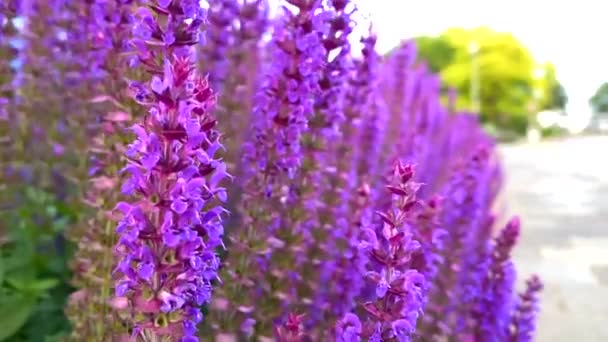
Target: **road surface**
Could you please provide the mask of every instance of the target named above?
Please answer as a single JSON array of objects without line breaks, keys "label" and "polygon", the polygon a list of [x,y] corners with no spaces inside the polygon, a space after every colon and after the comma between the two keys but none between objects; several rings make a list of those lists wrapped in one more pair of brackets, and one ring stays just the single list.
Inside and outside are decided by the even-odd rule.
[{"label": "road surface", "polygon": [[501,146],[507,176],[505,188],[506,212],[510,214],[520,214],[523,226],[522,237],[514,253],[520,279],[534,272],[541,276],[546,286],[542,299],[542,308],[536,340],[540,342],[608,342],[608,137],[581,137],[558,141],[549,141],[532,144],[517,144]]}]

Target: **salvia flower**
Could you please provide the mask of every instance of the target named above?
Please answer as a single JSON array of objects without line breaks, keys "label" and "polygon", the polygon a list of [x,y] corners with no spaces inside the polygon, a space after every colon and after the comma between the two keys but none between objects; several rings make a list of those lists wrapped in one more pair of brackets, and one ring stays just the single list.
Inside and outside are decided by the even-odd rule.
[{"label": "salvia flower", "polygon": [[87,149],[88,166],[80,177],[88,178],[87,186],[81,200],[93,211],[81,220],[81,224],[70,229],[68,237],[77,245],[72,266],[74,277],[72,282],[78,290],[71,294],[66,313],[73,327],[72,337],[90,340],[111,340],[125,334],[127,330],[120,315],[125,313],[117,309],[124,309],[125,300],[111,300],[113,283],[111,275],[115,260],[112,256],[112,247],[116,241],[111,210],[119,199],[120,193],[117,189],[119,182],[118,172],[126,146],[123,142],[129,123],[136,112],[120,104],[130,100],[123,91],[126,82],[122,77],[127,70],[126,61],[123,57],[127,47],[124,41],[128,40],[131,23],[132,1],[122,1],[84,2],[75,7],[82,18],[85,27],[81,29],[90,45],[82,67],[91,65],[92,74],[82,73],[89,77],[85,84],[96,96],[87,104],[80,120],[86,122],[87,143],[81,147]]},{"label": "salvia flower", "polygon": [[[378,56],[374,49],[376,38],[371,32],[369,37],[360,39],[363,43],[362,58],[352,62],[353,66],[347,76],[347,83],[344,87],[344,113],[345,119],[342,123],[340,129],[341,137],[333,145],[333,157],[338,161],[333,177],[330,181],[332,188],[329,192],[327,202],[334,211],[333,215],[336,225],[345,225],[350,226],[350,222],[357,222],[360,218],[349,219],[351,207],[356,206],[359,197],[354,195],[358,186],[369,186],[370,182],[369,175],[375,175],[374,170],[369,168],[363,173],[369,177],[359,177],[359,158],[365,155],[365,160],[370,161],[370,166],[375,160],[373,151],[366,149],[373,144],[376,131],[370,132],[364,125],[373,121],[371,117],[378,113],[369,105],[371,99],[374,86],[377,82],[378,62]],[[361,144],[362,148],[353,148],[356,144]],[[364,139],[370,138],[371,142]]]},{"label": "salvia flower", "polygon": [[[271,19],[270,0],[4,0],[0,0],[0,128],[1,168],[0,244],[19,251],[23,243],[64,253],[63,220],[56,221],[55,208],[75,213],[80,223],[66,231],[77,249],[71,261],[74,291],[66,309],[74,339],[97,341],[238,341],[465,341],[530,341],[534,335],[541,282],[531,277],[523,294],[514,294],[516,272],[511,254],[519,232],[519,220],[513,219],[494,239],[495,205],[503,178],[494,140],[483,130],[476,113],[456,112],[455,91],[444,95],[440,79],[417,56],[414,41],[403,42],[390,57],[379,56],[372,27],[362,40],[362,57],[353,56],[350,44],[356,21],[354,0],[282,0],[279,13]],[[52,193],[60,205],[38,212],[25,202],[25,186]],[[13,238],[29,216],[40,242]],[[234,167],[238,181],[225,190],[223,181]],[[236,213],[225,223],[227,208]]]},{"label": "salvia flower", "polygon": [[398,154],[398,149],[407,146],[408,140],[411,136],[412,118],[415,113],[414,105],[417,99],[415,91],[420,79],[418,70],[412,67],[416,59],[417,49],[415,42],[412,40],[407,40],[401,44],[386,66],[384,71],[388,74],[386,84],[387,90],[386,100],[388,104],[390,114],[388,118],[387,130],[383,144],[383,152],[385,158],[407,157]]},{"label": "salvia flower", "polygon": [[[326,317],[340,317],[354,308],[357,297],[365,285],[364,279],[359,275],[364,273],[368,256],[357,248],[360,228],[367,224],[373,216],[371,195],[375,188],[370,187],[375,172],[373,167],[377,161],[374,157],[373,143],[377,139],[381,139],[381,131],[377,130],[375,118],[383,114],[377,112],[372,92],[377,82],[378,64],[378,56],[374,49],[375,35],[371,35],[364,40],[363,57],[359,60],[354,61],[354,68],[349,74],[348,90],[344,92],[344,113],[346,118],[341,125],[341,136],[333,146],[333,156],[338,162],[329,180],[331,187],[327,193],[325,203],[329,219],[325,225],[331,232],[328,239],[323,239],[326,250],[333,251],[331,258],[336,263],[322,262],[318,263],[328,276],[322,282],[332,285],[320,287],[316,301],[326,303],[327,310],[323,311]],[[363,178],[358,175],[360,159],[365,160],[370,167],[365,170]],[[351,148],[359,143],[362,148]],[[320,313],[314,316],[321,317]],[[345,9],[347,4],[343,3]]]},{"label": "salvia flower", "polygon": [[348,40],[354,26],[351,17],[352,10],[350,0],[332,0],[327,7],[328,9],[324,12],[326,28],[319,33],[323,34],[322,41],[325,52],[325,64],[322,75],[319,81],[320,95],[316,100],[316,108],[320,113],[321,125],[324,134],[329,138],[340,136],[339,127],[344,119],[345,86],[351,67],[350,44]]},{"label": "salvia flower", "polygon": [[[224,157],[228,166],[237,172],[235,177],[241,177],[237,170],[241,168],[231,166],[239,164],[241,148],[250,123],[254,97],[259,80],[262,61],[261,57],[262,49],[260,40],[268,27],[268,5],[267,0],[247,0],[243,1],[227,0],[216,0],[209,3],[210,7],[208,12],[209,20],[206,43],[202,47],[199,62],[201,69],[208,73],[213,88],[218,94],[218,104],[216,108],[216,113],[224,139],[227,151]],[[238,200],[238,196],[231,196],[231,205]],[[238,194],[240,190],[234,189],[234,193]]]},{"label": "salvia flower", "polygon": [[[301,238],[292,228],[286,225],[286,220],[282,215],[299,196],[289,186],[299,173],[303,158],[301,139],[309,127],[308,123],[313,114],[315,99],[319,92],[319,81],[324,63],[325,53],[319,32],[325,25],[319,0],[290,0],[276,28],[269,47],[274,62],[269,65],[255,99],[248,140],[244,143],[240,182],[243,192],[239,207],[242,215],[242,228],[234,232],[231,252],[226,262],[234,270],[227,270],[224,278],[228,279],[221,293],[228,303],[229,319],[223,319],[223,314],[217,316],[219,330],[241,324],[244,319],[253,318],[257,322],[255,334],[272,334],[272,326],[269,322],[286,314],[290,304],[298,300],[293,284],[298,282],[298,273],[293,268],[293,258],[297,253],[285,249],[297,244],[287,245],[285,237]],[[275,251],[283,250],[285,258],[277,257]],[[252,309],[256,302],[261,304],[257,311]],[[280,259],[280,263],[270,262],[272,257]],[[278,288],[271,289],[269,284],[278,284]]]},{"label": "salvia flower", "polygon": [[[18,96],[14,82],[15,78],[19,78],[20,71],[15,68],[13,62],[17,59],[20,50],[24,48],[21,44],[14,45],[20,36],[13,24],[13,20],[17,15],[19,8],[17,1],[8,1],[0,4],[0,133],[2,137],[0,144],[2,151],[0,155],[2,159],[7,161],[15,156],[11,156],[10,145],[11,138],[14,139],[15,123],[16,119],[12,109],[16,97]],[[0,170],[3,173],[8,170]],[[18,41],[23,42],[23,40]]]},{"label": "salvia flower", "polygon": [[152,77],[148,84],[136,84],[135,100],[149,109],[147,115],[131,128],[137,138],[126,150],[128,163],[122,172],[128,176],[122,187],[122,192],[131,198],[131,202],[120,202],[115,208],[123,215],[116,229],[120,237],[115,250],[120,258],[117,267],[116,297],[127,297],[132,310],[136,313],[132,318],[134,327],[133,335],[140,335],[146,340],[166,336],[183,341],[197,341],[196,325],[203,319],[199,307],[210,301],[213,281],[217,279],[219,259],[214,250],[222,244],[224,209],[217,203],[226,199],[226,191],[218,183],[227,175],[224,163],[215,156],[220,148],[219,134],[215,129],[216,121],[209,112],[216,99],[205,78],[198,75],[190,58],[192,51],[190,46],[197,43],[204,12],[196,1],[157,1],[139,10],[134,28],[135,38],[132,43],[138,48],[139,62]]},{"label": "salvia flower", "polygon": [[520,228],[520,223],[519,218],[515,217],[509,221],[505,227],[496,238],[491,249],[491,253],[489,257],[489,266],[482,283],[478,306],[475,312],[476,326],[476,338],[479,340],[485,340],[495,338],[504,339],[509,327],[513,296],[513,290],[515,279],[515,272],[513,263],[510,258],[511,252],[519,236]]},{"label": "salvia flower", "polygon": [[[379,197],[383,195],[381,184],[385,181],[381,172],[385,171],[384,166],[385,160],[383,142],[386,138],[389,115],[388,107],[379,89],[379,57],[375,48],[376,36],[370,36],[363,40],[364,46],[363,52],[364,58],[362,69],[359,73],[369,73],[369,93],[366,100],[364,95],[363,98],[364,101],[360,126],[360,130],[357,140],[361,150],[356,151],[355,159],[357,175],[360,184],[364,182],[370,185],[370,201],[375,204],[378,203]],[[365,75],[361,81],[365,82]]]},{"label": "salvia flower", "polygon": [[440,219],[441,207],[441,197],[435,196],[425,202],[421,201],[415,218],[413,227],[414,237],[420,244],[420,249],[412,254],[411,266],[424,276],[426,280],[425,285],[428,287],[432,286],[435,277],[443,260],[441,253],[443,250],[447,232],[441,225]]},{"label": "salvia flower", "polygon": [[318,0],[292,0],[288,2],[297,8],[295,14],[285,7],[283,19],[275,30],[275,35],[272,42],[273,62],[268,71],[257,97],[252,119],[253,133],[252,141],[246,143],[244,157],[246,161],[244,167],[251,168],[251,173],[257,173],[260,168],[273,173],[286,173],[289,178],[294,178],[301,164],[302,154],[300,139],[303,133],[308,130],[308,122],[313,114],[315,96],[319,93],[319,81],[325,53],[317,28],[324,24],[322,16],[318,12],[320,4]]},{"label": "salvia flower", "polygon": [[537,317],[540,310],[539,307],[539,296],[544,286],[538,276],[535,275],[526,281],[526,287],[524,292],[519,295],[512,313],[508,334],[509,338],[508,340],[512,342],[529,342],[533,341]]},{"label": "salvia flower", "polygon": [[[423,305],[423,291],[425,279],[421,273],[410,267],[412,254],[420,248],[420,243],[413,239],[412,224],[412,212],[419,203],[415,195],[421,185],[412,181],[414,174],[413,166],[397,163],[394,169],[392,182],[386,187],[393,198],[393,206],[386,212],[378,212],[381,222],[377,229],[365,228],[360,248],[369,253],[370,261],[366,278],[374,284],[375,290],[375,295],[373,299],[364,303],[363,308],[365,312],[363,322],[364,326],[361,336],[370,340],[376,340],[410,341]],[[354,322],[353,318],[346,317],[337,326],[344,325],[344,320],[348,318]],[[349,329],[347,338],[351,338],[353,329]],[[341,338],[345,338],[344,333]]]},{"label": "salvia flower", "polygon": [[90,180],[89,187],[83,198],[85,204],[97,212],[96,214],[71,231],[69,237],[76,242],[77,249],[74,256],[73,266],[74,278],[72,282],[79,290],[70,295],[70,300],[66,312],[72,324],[74,337],[98,340],[107,340],[125,333],[122,321],[112,308],[121,308],[122,300],[112,301],[110,291],[112,287],[111,272],[113,268],[112,247],[114,235],[110,213],[111,207],[116,202],[118,179],[115,172],[120,162],[120,152],[124,151],[124,145],[120,143],[120,132],[126,121],[130,121],[130,116],[125,113],[121,118],[109,114],[104,118],[100,129],[89,144],[91,148],[91,166],[89,172]]},{"label": "salvia flower", "polygon": [[[489,148],[485,145],[480,145],[468,159],[460,160],[460,166],[454,166],[452,177],[443,192],[444,201],[442,201],[444,208],[441,219],[444,228],[447,232],[444,243],[445,252],[443,256],[445,261],[439,272],[436,286],[430,296],[431,306],[426,312],[424,321],[434,328],[440,325],[436,322],[443,320],[449,331],[443,332],[449,334],[466,329],[466,321],[467,313],[477,295],[470,291],[478,289],[484,275],[483,269],[476,272],[469,272],[478,266],[486,258],[482,255],[488,238],[481,233],[493,200],[479,195],[483,193],[479,189],[486,186],[483,181],[484,173],[489,164]],[[451,316],[447,321],[441,317]],[[440,307],[436,303],[443,303]]]},{"label": "salvia flower", "polygon": [[[322,42],[324,49],[324,63],[319,81],[319,93],[315,100],[315,113],[310,124],[310,128],[304,138],[304,167],[298,183],[292,186],[300,195],[301,206],[307,208],[305,217],[300,216],[290,223],[294,229],[303,231],[315,237],[319,242],[308,241],[308,256],[300,258],[317,270],[319,277],[311,283],[328,283],[342,278],[345,274],[337,275],[350,268],[350,256],[348,251],[349,231],[353,229],[344,214],[339,218],[338,210],[346,211],[348,206],[348,198],[343,198],[334,190],[344,190],[348,193],[348,186],[341,184],[332,184],[338,168],[334,140],[341,137],[341,127],[344,120],[344,106],[348,77],[351,70],[350,46],[348,41],[353,25],[350,15],[352,8],[350,1],[338,0],[328,2],[319,16]],[[330,286],[312,286],[312,303],[310,319],[326,321],[331,317],[335,320],[351,309],[356,289],[347,289],[351,280],[336,281]],[[332,192],[327,201],[322,198]]]},{"label": "salvia flower", "polygon": [[229,56],[230,50],[235,44],[236,29],[235,24],[239,10],[239,4],[237,0],[210,0],[207,16],[208,24],[206,39],[204,43],[201,47],[203,50],[200,60],[202,68],[208,72],[211,85],[215,91],[222,92],[224,84],[229,72],[230,62]]}]

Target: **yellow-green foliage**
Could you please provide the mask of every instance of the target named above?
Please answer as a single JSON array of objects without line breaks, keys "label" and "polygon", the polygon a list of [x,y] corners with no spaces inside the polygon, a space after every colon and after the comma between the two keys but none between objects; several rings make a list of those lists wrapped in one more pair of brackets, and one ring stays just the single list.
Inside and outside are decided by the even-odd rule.
[{"label": "yellow-green foliage", "polygon": [[[470,93],[472,72],[475,62],[479,74],[480,106],[482,120],[497,126],[521,131],[525,127],[528,115],[533,111],[546,108],[562,108],[566,98],[556,78],[554,66],[550,63],[538,64],[525,46],[515,37],[509,33],[498,32],[486,27],[472,29],[452,28],[435,37],[418,37],[419,60],[427,60],[430,68],[439,73],[447,86],[453,87],[460,93],[455,108],[466,110],[471,109],[471,98]],[[474,43],[479,47],[474,57],[469,50],[470,43]]]}]

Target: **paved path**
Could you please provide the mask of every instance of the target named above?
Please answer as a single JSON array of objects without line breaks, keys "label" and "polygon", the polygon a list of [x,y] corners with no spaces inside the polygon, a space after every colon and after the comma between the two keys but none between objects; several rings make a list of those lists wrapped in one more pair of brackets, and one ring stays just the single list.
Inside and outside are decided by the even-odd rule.
[{"label": "paved path", "polygon": [[505,145],[501,147],[506,169],[506,198],[508,205],[507,212],[521,215],[523,226],[522,239],[515,252],[515,258],[521,277],[537,271],[546,283],[537,338],[538,342],[608,342],[608,137],[583,137],[534,144]]}]

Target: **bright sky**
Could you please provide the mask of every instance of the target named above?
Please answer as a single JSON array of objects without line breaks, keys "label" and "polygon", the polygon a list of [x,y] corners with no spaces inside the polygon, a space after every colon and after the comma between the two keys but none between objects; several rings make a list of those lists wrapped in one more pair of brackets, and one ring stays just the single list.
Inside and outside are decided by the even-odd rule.
[{"label": "bright sky", "polygon": [[[375,30],[378,34],[378,47],[381,53],[390,49],[402,39],[423,34],[437,34],[450,27],[473,28],[479,26],[488,26],[496,30],[513,33],[531,52],[539,62],[551,61],[556,67],[557,75],[567,92],[569,99],[569,113],[576,115],[588,115],[587,101],[601,84],[608,80],[608,21],[605,17],[608,13],[608,0],[548,0],[544,1],[532,0],[417,0],[356,0],[362,13],[370,13]],[[359,30],[366,30],[367,24],[360,25]]]}]

